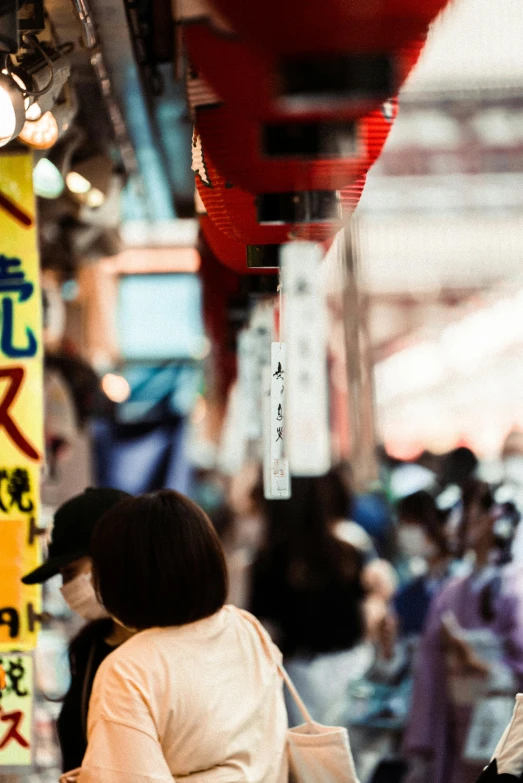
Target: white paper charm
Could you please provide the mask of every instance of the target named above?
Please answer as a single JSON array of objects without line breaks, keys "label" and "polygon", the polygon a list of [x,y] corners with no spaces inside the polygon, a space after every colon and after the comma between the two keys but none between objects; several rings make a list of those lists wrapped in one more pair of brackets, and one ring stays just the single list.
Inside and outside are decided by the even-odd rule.
[{"label": "white paper charm", "polygon": [[264,496],[267,500],[272,499],[271,480],[271,461],[272,457],[271,452],[271,379],[271,368],[270,363],[262,368],[261,379],[262,386],[261,391],[262,423],[263,432],[262,436],[263,450],[262,458],[263,466],[263,478]]},{"label": "white paper charm", "polygon": [[320,262],[324,254],[321,246],[312,242],[293,242],[282,246],[281,255],[284,302],[284,337],[287,348],[287,445],[291,474],[298,476],[314,476],[326,474],[331,464],[327,362],[327,316],[325,296],[320,273]]},{"label": "white paper charm", "polygon": [[270,469],[270,486],[266,486],[266,497],[274,499],[287,499],[291,497],[290,475],[285,445],[286,413],[286,344],[273,342],[271,346],[270,391],[270,419],[264,457],[264,464],[269,463]]}]

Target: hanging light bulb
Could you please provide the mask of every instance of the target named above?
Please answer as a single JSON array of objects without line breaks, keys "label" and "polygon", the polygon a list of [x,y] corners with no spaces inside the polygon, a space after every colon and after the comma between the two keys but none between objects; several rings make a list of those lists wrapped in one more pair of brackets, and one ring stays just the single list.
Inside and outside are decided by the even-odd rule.
[{"label": "hanging light bulb", "polygon": [[60,171],[48,158],[42,158],[36,165],[33,172],[33,181],[34,191],[37,196],[47,199],[53,199],[57,198],[63,193],[65,186],[64,180]]},{"label": "hanging light bulb", "polygon": [[0,76],[0,147],[4,146],[18,136],[24,125],[25,119],[24,97],[21,91],[11,76],[1,71]]},{"label": "hanging light bulb", "polygon": [[47,111],[39,120],[32,122],[26,121],[19,135],[19,137],[23,142],[36,149],[48,149],[54,145],[58,139],[59,135],[59,130],[57,121],[52,111]]},{"label": "hanging light bulb", "polygon": [[75,171],[70,171],[66,177],[67,188],[75,195],[86,195],[91,189],[91,183],[81,174]]},{"label": "hanging light bulb", "polygon": [[41,107],[38,102],[35,102],[29,106],[26,112],[26,119],[30,122],[34,122],[39,120],[42,116],[42,111]]}]

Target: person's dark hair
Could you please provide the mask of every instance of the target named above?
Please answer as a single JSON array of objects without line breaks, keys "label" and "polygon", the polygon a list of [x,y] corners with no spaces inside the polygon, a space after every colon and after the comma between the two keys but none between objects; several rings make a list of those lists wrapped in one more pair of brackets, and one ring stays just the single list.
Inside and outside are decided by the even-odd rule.
[{"label": "person's dark hair", "polygon": [[444,460],[443,469],[443,476],[442,478],[443,484],[457,484],[463,487],[467,482],[471,480],[477,468],[479,463],[478,459],[471,449],[462,446],[455,449],[448,454]]},{"label": "person's dark hair", "polygon": [[477,503],[483,511],[489,511],[495,504],[494,494],[492,489],[488,483],[473,479],[466,484],[463,490],[462,497],[463,513],[466,514],[474,503]]},{"label": "person's dark hair", "polygon": [[437,507],[435,500],[428,492],[421,490],[403,498],[397,503],[396,510],[398,519],[419,524],[423,529],[428,537],[436,544],[442,553],[447,554],[449,551],[449,546],[444,529],[445,516]]},{"label": "person's dark hair", "polygon": [[228,577],[224,555],[218,536],[209,519],[202,509],[186,497],[174,491],[164,490],[121,502],[103,516],[96,526],[91,543],[94,585],[106,610],[128,628],[142,630],[153,627],[179,626],[200,620],[213,614],[224,605],[228,590]]},{"label": "person's dark hair", "polygon": [[296,587],[300,584],[311,586],[321,583],[358,580],[362,563],[360,555],[352,545],[339,539],[333,534],[330,523],[347,516],[349,497],[339,476],[332,471],[325,476],[306,478],[292,477],[292,497],[286,501],[266,501],[267,537],[265,549],[269,551],[283,547],[288,551],[290,563],[290,576]]}]

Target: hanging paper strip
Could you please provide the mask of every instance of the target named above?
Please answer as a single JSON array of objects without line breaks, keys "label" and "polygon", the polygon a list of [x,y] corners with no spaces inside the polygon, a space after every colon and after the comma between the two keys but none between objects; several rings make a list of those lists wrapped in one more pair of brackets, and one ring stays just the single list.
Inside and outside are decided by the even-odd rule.
[{"label": "hanging paper strip", "polygon": [[270,399],[270,427],[269,432],[270,438],[269,449],[266,455],[270,460],[270,491],[272,499],[288,499],[291,495],[289,466],[286,451],[286,384],[287,380],[286,359],[286,347],[284,343],[273,342],[271,346],[271,376]]},{"label": "hanging paper strip", "polygon": [[263,470],[263,479],[264,497],[268,500],[273,498],[272,492],[271,475],[271,406],[271,366],[270,363],[262,368],[261,378],[262,382],[262,392],[261,396],[262,406],[262,430],[263,452],[262,458]]},{"label": "hanging paper strip", "polygon": [[36,567],[39,561],[38,541],[36,531],[38,526],[40,462],[43,454],[43,406],[42,321],[35,207],[32,185],[32,157],[28,154],[7,154],[0,157],[0,546],[2,561],[0,572],[0,650],[28,650],[36,646],[37,626],[36,618],[40,611],[40,590],[38,586],[23,586],[20,581],[23,575]]},{"label": "hanging paper strip", "polygon": [[291,474],[299,476],[316,476],[325,474],[330,469],[329,406],[327,364],[327,314],[324,290],[321,281],[320,261],[323,257],[322,247],[315,243],[295,242],[282,246],[281,255],[283,290],[285,303],[284,336],[287,349],[287,444]]},{"label": "hanging paper strip", "polygon": [[[252,314],[250,327],[254,337],[254,347],[256,366],[255,389],[257,404],[257,411],[256,415],[259,428],[257,439],[259,444],[258,455],[259,459],[263,460],[263,391],[265,387],[270,396],[271,345],[273,340],[274,322],[274,310],[272,301],[258,302]],[[264,384],[264,371],[268,371],[269,382]]]}]

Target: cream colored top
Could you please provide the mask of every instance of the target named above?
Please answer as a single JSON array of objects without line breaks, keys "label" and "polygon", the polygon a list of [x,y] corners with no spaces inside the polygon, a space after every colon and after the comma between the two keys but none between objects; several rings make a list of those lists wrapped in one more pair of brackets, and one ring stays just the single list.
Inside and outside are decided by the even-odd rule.
[{"label": "cream colored top", "polygon": [[494,753],[493,758],[497,759],[497,764],[498,774],[507,774],[516,776],[518,779],[523,772],[523,694],[517,694],[512,718],[503,735]]},{"label": "cream colored top", "polygon": [[193,783],[286,783],[288,776],[286,753],[287,718],[284,704],[282,680],[271,655],[281,655],[259,623],[249,613],[228,605],[213,616],[186,626],[151,629],[137,634],[112,653],[102,664],[96,676],[90,704],[88,726],[88,746],[78,783],[166,783],[187,778]]}]

